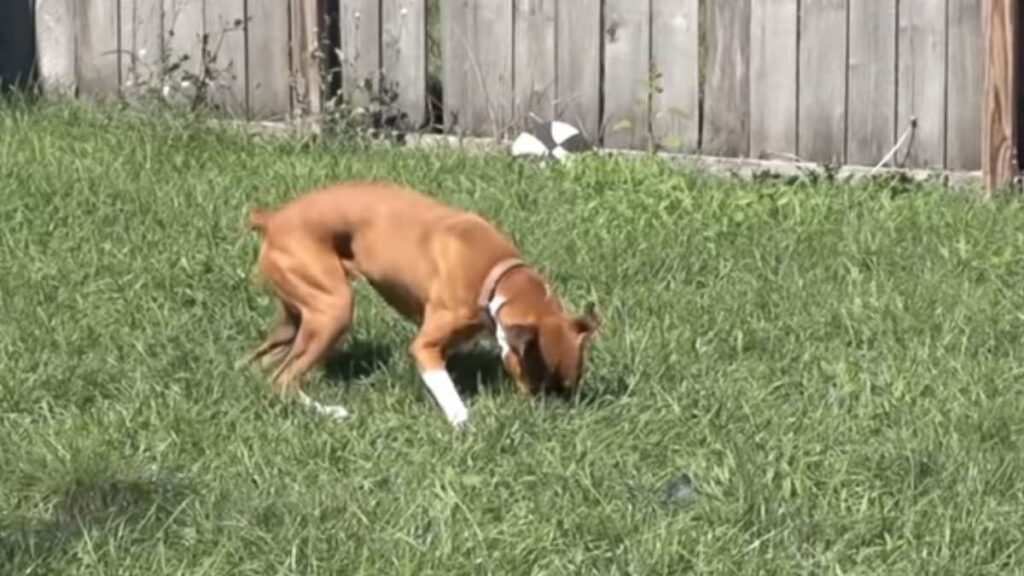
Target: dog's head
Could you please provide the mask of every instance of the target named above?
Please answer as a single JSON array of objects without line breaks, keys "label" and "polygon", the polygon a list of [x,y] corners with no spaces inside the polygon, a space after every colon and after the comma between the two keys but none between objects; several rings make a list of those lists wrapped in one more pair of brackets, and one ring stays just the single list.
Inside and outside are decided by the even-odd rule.
[{"label": "dog's head", "polygon": [[506,367],[514,378],[532,392],[553,393],[564,397],[572,395],[578,390],[584,369],[584,353],[588,340],[598,329],[600,322],[592,306],[588,306],[587,312],[579,316],[570,316],[562,313],[545,317],[534,324],[514,324],[504,327],[505,336],[511,353],[505,359]]}]

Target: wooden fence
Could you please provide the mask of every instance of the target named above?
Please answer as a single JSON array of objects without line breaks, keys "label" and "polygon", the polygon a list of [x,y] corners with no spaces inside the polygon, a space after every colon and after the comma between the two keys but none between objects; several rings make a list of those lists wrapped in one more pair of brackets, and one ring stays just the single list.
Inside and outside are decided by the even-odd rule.
[{"label": "wooden fence", "polygon": [[[679,151],[729,157],[795,159],[834,164],[875,165],[906,135],[893,162],[913,168],[976,170],[981,169],[984,80],[983,3],[990,0],[454,0],[441,0],[439,22],[432,20],[427,0],[34,0],[39,66],[44,84],[54,89],[74,85],[80,94],[111,94],[160,75],[183,54],[190,57],[181,66],[198,74],[204,51],[216,56],[216,68],[224,71],[209,96],[229,110],[253,118],[278,118],[322,101],[319,61],[313,53],[339,57],[342,89],[351,101],[366,100],[387,92],[417,128],[427,119],[429,35],[440,38],[445,127],[452,132],[474,135],[507,134],[533,120],[561,119],[574,123],[606,147]],[[325,25],[327,11],[336,16]]]},{"label": "wooden fence", "polygon": [[654,143],[665,148],[727,157],[796,158],[818,162],[870,165],[881,161],[915,119],[916,125],[899,156],[911,168],[980,169],[983,83],[982,0],[720,0],[702,3],[697,0],[465,0],[445,3],[445,98],[452,126],[484,134],[503,123],[532,113],[542,118],[559,117],[576,123],[611,147],[644,148]]},{"label": "wooden fence", "polygon": [[320,8],[315,0],[35,0],[35,26],[37,35],[38,73],[45,89],[57,92],[72,90],[82,96],[106,96],[152,88],[169,93],[187,94],[203,83],[209,82],[208,98],[229,113],[262,119],[273,119],[288,116],[304,103],[316,103],[320,100],[316,55]]}]

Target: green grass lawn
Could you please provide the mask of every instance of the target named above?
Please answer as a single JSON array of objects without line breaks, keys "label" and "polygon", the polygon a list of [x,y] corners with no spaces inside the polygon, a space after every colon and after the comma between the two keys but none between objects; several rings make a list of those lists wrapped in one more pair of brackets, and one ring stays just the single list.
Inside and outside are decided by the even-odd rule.
[{"label": "green grass lawn", "polygon": [[[582,158],[569,166],[544,168],[495,156],[375,149],[213,131],[179,121],[51,105],[0,107],[0,570],[4,574],[656,574],[1008,574],[1024,567],[1024,299],[1024,209],[1016,201],[979,202],[938,188],[711,178],[644,160]],[[584,394],[578,405],[520,400],[485,346],[450,362],[463,385],[480,384],[470,401],[472,431],[455,435],[420,383],[405,349],[414,329],[361,285],[353,333],[307,387],[321,401],[344,403],[354,414],[348,422],[329,421],[270,396],[258,371],[233,366],[261,337],[272,315],[271,301],[252,273],[258,238],[243,227],[246,208],[278,202],[314,185],[351,177],[396,179],[488,216],[511,235],[575,311],[594,299],[605,322],[590,351]],[[665,497],[664,487],[684,471],[692,477],[700,496],[684,501]]]}]

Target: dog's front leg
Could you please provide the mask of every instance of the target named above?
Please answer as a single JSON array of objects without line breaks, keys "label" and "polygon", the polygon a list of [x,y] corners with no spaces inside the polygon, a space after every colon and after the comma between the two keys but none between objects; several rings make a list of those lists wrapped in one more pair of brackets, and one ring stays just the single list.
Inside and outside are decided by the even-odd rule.
[{"label": "dog's front leg", "polygon": [[458,333],[465,328],[465,323],[447,314],[428,314],[417,336],[410,347],[410,352],[417,364],[422,380],[440,406],[450,423],[457,428],[462,429],[468,420],[468,410],[464,404],[445,366],[444,351],[449,343],[453,341]]}]

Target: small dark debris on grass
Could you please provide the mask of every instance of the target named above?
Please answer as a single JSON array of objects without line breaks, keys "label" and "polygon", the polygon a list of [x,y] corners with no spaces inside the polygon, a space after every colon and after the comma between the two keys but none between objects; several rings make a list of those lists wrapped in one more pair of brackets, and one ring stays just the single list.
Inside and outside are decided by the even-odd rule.
[{"label": "small dark debris on grass", "polygon": [[680,505],[691,504],[697,500],[699,494],[689,474],[684,471],[673,478],[663,486],[661,493],[663,502],[667,504]]}]

